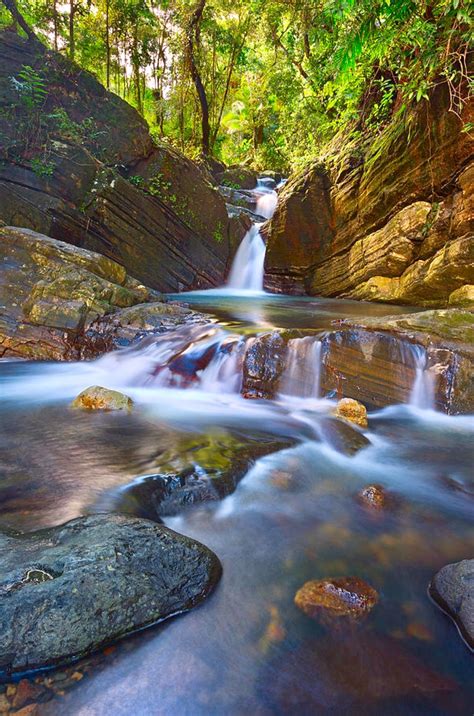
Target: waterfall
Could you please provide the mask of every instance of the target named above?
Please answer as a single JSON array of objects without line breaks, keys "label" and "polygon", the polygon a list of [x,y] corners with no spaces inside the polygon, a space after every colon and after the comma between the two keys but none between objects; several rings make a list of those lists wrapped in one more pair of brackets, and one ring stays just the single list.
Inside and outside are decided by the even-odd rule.
[{"label": "waterfall", "polygon": [[256,191],[257,195],[257,206],[256,208],[257,214],[268,219],[272,217],[276,208],[278,200],[278,196],[276,191],[265,184],[265,179],[258,179]]},{"label": "waterfall", "polygon": [[320,386],[321,356],[321,341],[311,336],[308,336],[303,338],[293,339],[288,342],[288,364],[282,376],[280,393],[303,398],[319,398]]},{"label": "waterfall", "polygon": [[434,409],[435,405],[435,394],[434,375],[427,367],[427,357],[426,350],[421,346],[413,345],[411,352],[414,360],[415,372],[415,377],[410,396],[409,404],[415,407],[426,409]]},{"label": "waterfall", "polygon": [[266,248],[259,231],[260,224],[254,224],[245,236],[240,245],[233,262],[228,282],[228,288],[256,291],[263,291],[264,263]]}]

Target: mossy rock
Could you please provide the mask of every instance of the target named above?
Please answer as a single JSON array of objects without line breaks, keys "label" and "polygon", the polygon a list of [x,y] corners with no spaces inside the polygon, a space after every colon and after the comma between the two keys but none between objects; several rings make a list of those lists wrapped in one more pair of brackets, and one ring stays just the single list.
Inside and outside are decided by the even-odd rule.
[{"label": "mossy rock", "polygon": [[112,390],[99,386],[91,386],[80,393],[73,401],[71,407],[80,409],[89,410],[122,411],[131,411],[133,404],[132,399],[126,395],[114,390]]}]

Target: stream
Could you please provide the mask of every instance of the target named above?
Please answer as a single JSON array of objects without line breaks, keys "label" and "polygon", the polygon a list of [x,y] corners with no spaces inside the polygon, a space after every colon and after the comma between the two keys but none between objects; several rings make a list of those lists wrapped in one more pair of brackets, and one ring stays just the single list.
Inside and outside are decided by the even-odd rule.
[{"label": "stream", "polygon": [[[368,444],[353,455],[339,448],[322,429],[337,401],[334,395],[322,395],[318,379],[319,337],[336,319],[406,313],[408,308],[341,300],[279,296],[263,293],[264,246],[256,225],[243,241],[226,288],[169,297],[209,315],[209,324],[190,325],[90,362],[64,364],[0,361],[1,437],[0,525],[28,531],[61,523],[82,514],[123,509],[130,487],[159,472],[170,457],[191,465],[206,484],[242,450],[266,447],[244,476],[223,493],[218,486],[209,500],[163,516],[164,524],[209,546],[223,563],[223,578],[215,592],[200,608],[126,640],[101,657],[81,681],[58,700],[40,705],[39,713],[85,716],[142,714],[174,716],[308,714],[471,714],[474,697],[471,655],[448,618],[431,603],[426,589],[434,573],[447,563],[471,557],[474,540],[474,490],[472,476],[474,425],[471,416],[448,417],[435,411],[416,349],[411,358],[418,365],[410,402],[369,413]],[[295,593],[308,579],[354,575],[364,579],[378,591],[379,602],[370,615],[358,625],[330,628],[308,618],[294,604]],[[245,346],[264,330],[297,330],[276,400],[245,400],[240,394]],[[71,412],[69,403],[82,389],[95,384],[122,390],[136,402],[131,414]],[[382,485],[394,499],[391,507],[381,513],[369,511],[356,497],[366,485]],[[274,209],[276,193],[264,190],[258,213],[266,216]]]}]

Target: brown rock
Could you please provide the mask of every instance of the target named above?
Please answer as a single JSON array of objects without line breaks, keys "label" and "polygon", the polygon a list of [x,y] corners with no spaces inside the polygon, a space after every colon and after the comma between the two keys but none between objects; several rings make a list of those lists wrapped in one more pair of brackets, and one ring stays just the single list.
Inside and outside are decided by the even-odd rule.
[{"label": "brown rock", "polygon": [[342,577],[308,581],[295,595],[295,605],[309,617],[319,620],[323,620],[344,617],[349,617],[353,619],[358,619],[370,612],[378,600],[378,595],[375,589],[358,577]]},{"label": "brown rock", "polygon": [[357,495],[358,501],[365,506],[375,510],[384,510],[389,504],[389,498],[384,488],[379,485],[370,485],[363,488]]},{"label": "brown rock", "polygon": [[124,411],[130,411],[133,406],[133,402],[131,398],[117,391],[104,388],[100,386],[92,386],[81,392],[72,402],[71,407],[87,410]]},{"label": "brown rock", "polygon": [[37,702],[45,693],[45,689],[37,684],[26,679],[22,679],[18,684],[16,693],[12,701],[12,705],[14,709],[19,709],[33,702]]},{"label": "brown rock", "polygon": [[364,405],[358,401],[351,398],[343,398],[338,403],[333,414],[337,417],[353,423],[363,428],[368,428],[367,411]]},{"label": "brown rock", "polygon": [[10,702],[6,696],[5,694],[0,694],[0,714],[7,714],[10,712],[11,706]]},{"label": "brown rock", "polygon": [[245,398],[257,398],[272,399],[277,392],[280,378],[286,366],[287,346],[283,338],[276,332],[261,335],[248,341],[244,359],[243,374],[243,382],[241,392]]}]

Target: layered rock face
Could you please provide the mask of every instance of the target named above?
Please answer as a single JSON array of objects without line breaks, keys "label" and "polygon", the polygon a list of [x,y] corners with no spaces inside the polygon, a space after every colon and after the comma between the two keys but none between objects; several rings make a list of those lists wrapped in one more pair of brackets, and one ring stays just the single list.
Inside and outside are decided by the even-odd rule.
[{"label": "layered rock face", "polygon": [[193,319],[193,312],[181,307],[158,302],[159,295],[128,275],[123,266],[100,254],[73,246],[26,229],[6,227],[0,230],[0,357],[20,357],[61,360],[95,356],[114,347],[117,341],[126,343],[147,332],[155,332]]},{"label": "layered rock face", "polygon": [[463,129],[463,122],[472,121],[472,104],[464,107],[462,122],[450,109],[447,87],[439,86],[428,101],[414,111],[408,128],[396,120],[376,139],[363,158],[346,154],[336,158],[337,169],[328,170],[316,162],[289,182],[283,191],[275,215],[264,229],[268,239],[266,263],[266,286],[274,291],[350,298],[437,307],[451,305],[469,305],[472,300],[474,266],[473,141]]},{"label": "layered rock face", "polygon": [[[99,252],[119,263],[129,272],[152,288],[167,291],[216,286],[222,284],[236,248],[247,227],[237,218],[229,219],[224,201],[195,164],[175,151],[153,141],[144,120],[132,107],[105,89],[90,75],[57,54],[32,44],[9,30],[0,33],[0,135],[2,139],[2,162],[0,166],[0,219],[4,224],[25,227],[76,245]],[[28,107],[24,100],[26,89],[18,88],[20,74],[25,66],[33,67],[41,79],[46,98],[42,108]]]}]

